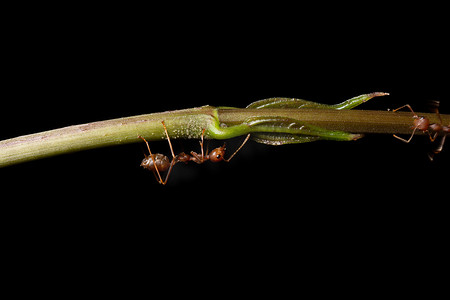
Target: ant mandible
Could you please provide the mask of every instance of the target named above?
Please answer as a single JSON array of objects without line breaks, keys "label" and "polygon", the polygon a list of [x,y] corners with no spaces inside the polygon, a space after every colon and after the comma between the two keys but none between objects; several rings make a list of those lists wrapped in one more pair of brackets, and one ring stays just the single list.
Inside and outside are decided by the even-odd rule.
[{"label": "ant mandible", "polygon": [[[394,134],[393,136],[398,139],[406,143],[409,143],[415,134],[416,130],[420,130],[429,135],[431,142],[435,141],[440,131],[445,133],[441,140],[440,144],[438,146],[432,153],[428,155],[431,161],[433,161],[434,155],[439,153],[442,151],[445,141],[446,137],[450,132],[450,125],[446,126],[442,124],[442,119],[438,111],[439,101],[433,101],[434,110],[438,117],[441,123],[431,123],[430,125],[430,120],[426,117],[422,116],[418,116],[413,110],[409,104],[405,105],[393,110],[393,113],[401,109],[406,107],[412,112],[414,120],[413,123],[413,132],[408,140],[402,138]],[[434,132],[433,136],[430,130]]]},{"label": "ant mandible", "polygon": [[[181,162],[187,163],[191,161],[201,164],[208,160],[212,162],[217,162],[222,161],[229,162],[244,145],[248,140],[250,136],[249,133],[238,149],[227,159],[224,158],[225,152],[226,151],[225,142],[223,146],[214,149],[209,153],[204,154],[204,139],[205,129],[202,130],[200,143],[201,151],[201,155],[191,150],[190,155],[183,152],[175,156],[168,132],[163,120],[162,123],[172,155],[172,159],[169,163],[169,158],[162,154],[152,154],[148,142],[141,136],[137,136],[146,143],[149,152],[149,156],[145,155],[145,156],[140,165],[146,169],[151,170],[155,176],[156,180],[162,185],[166,185],[167,182],[173,167],[176,163]],[[163,180],[160,172],[164,172],[167,171],[167,174],[164,180]]]}]

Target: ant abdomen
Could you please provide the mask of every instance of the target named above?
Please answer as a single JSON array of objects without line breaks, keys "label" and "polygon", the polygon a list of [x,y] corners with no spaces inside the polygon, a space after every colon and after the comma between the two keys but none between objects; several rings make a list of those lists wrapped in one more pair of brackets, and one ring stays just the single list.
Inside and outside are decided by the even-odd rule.
[{"label": "ant abdomen", "polygon": [[[156,162],[157,169],[161,171],[166,171],[169,169],[170,165],[170,161],[168,157],[162,154],[154,154],[154,159]],[[150,156],[146,156],[142,161],[140,165],[141,166],[152,171],[155,171],[155,164],[153,160]]]}]

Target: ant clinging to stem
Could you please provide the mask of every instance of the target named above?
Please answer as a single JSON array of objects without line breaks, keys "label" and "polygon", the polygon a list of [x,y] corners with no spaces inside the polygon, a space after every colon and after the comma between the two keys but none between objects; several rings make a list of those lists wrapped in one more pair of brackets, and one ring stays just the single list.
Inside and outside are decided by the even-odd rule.
[{"label": "ant clinging to stem", "polygon": [[[393,136],[398,139],[408,144],[412,139],[417,129],[423,132],[428,134],[431,142],[434,142],[440,132],[443,132],[444,134],[438,146],[428,156],[432,162],[434,158],[434,155],[439,153],[442,151],[445,141],[446,137],[450,132],[450,125],[446,126],[442,124],[442,119],[438,111],[439,101],[432,101],[433,110],[437,115],[441,123],[431,123],[430,125],[430,120],[426,117],[422,116],[418,116],[413,110],[409,104],[404,105],[392,111],[395,112],[401,109],[406,107],[412,112],[414,120],[412,128],[413,130],[411,135],[408,140],[402,138],[394,134]],[[431,132],[430,131],[434,132],[434,136]]]},{"label": "ant clinging to stem", "polygon": [[[217,162],[222,161],[229,162],[244,145],[248,140],[250,136],[249,133],[238,149],[227,159],[224,158],[225,152],[226,151],[225,142],[223,146],[213,149],[209,154],[207,150],[205,155],[204,152],[204,137],[205,129],[202,130],[200,143],[201,151],[201,155],[191,150],[190,155],[183,152],[175,156],[164,120],[162,123],[170,148],[172,156],[172,159],[169,163],[169,158],[162,154],[152,154],[148,142],[141,136],[137,136],[146,143],[149,152],[149,156],[145,155],[145,156],[140,165],[145,168],[152,171],[158,183],[165,185],[167,182],[173,167],[176,163],[181,162],[188,163],[186,162],[192,161],[201,164],[208,160],[212,162]],[[163,181],[160,172],[164,172],[167,171],[167,175]]]}]

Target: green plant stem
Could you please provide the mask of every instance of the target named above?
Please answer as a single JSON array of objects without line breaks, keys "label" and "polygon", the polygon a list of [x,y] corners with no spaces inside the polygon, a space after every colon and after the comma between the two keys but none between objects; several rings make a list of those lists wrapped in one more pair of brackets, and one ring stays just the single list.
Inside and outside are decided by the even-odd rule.
[{"label": "green plant stem", "polygon": [[[413,118],[410,112],[399,112],[352,110],[304,109],[245,109],[217,108],[210,106],[203,107],[128,117],[71,126],[0,141],[0,167],[61,154],[106,146],[130,143],[142,142],[137,138],[139,134],[150,141],[165,139],[165,134],[161,121],[164,120],[171,138],[181,138],[196,139],[200,138],[202,130],[206,128],[206,138],[225,139],[261,130],[244,124],[248,119],[262,117],[285,117],[298,120],[308,124],[332,130],[338,130],[359,133],[410,134]],[[439,122],[435,114],[417,113],[422,116],[428,117],[433,124]],[[450,124],[450,115],[441,115],[444,124]]]},{"label": "green plant stem", "polygon": [[[396,134],[411,134],[411,128],[413,121],[411,112],[400,111],[396,112],[386,111],[358,110],[299,109],[264,109],[263,111],[259,109],[219,109],[219,117],[220,121],[229,125],[237,124],[249,118],[256,116],[268,116],[286,117],[296,119],[308,124],[321,127],[332,130],[338,130],[356,133],[373,133]],[[426,117],[430,119],[430,123],[438,123],[440,122],[436,114],[432,113],[417,113],[418,115]],[[450,115],[445,115],[441,114],[443,124],[450,124]]]}]

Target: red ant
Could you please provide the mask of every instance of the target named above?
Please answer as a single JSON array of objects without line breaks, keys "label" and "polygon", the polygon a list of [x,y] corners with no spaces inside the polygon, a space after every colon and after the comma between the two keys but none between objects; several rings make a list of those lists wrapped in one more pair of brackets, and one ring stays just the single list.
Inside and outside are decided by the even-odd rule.
[{"label": "red ant", "polygon": [[[395,112],[405,107],[409,108],[409,109],[413,114],[414,121],[412,126],[413,130],[412,134],[408,140],[402,138],[396,135],[392,135],[396,138],[404,142],[409,143],[413,137],[417,129],[422,131],[428,134],[431,142],[435,141],[440,131],[446,133],[442,138],[440,143],[438,147],[432,153],[428,155],[431,161],[433,161],[434,155],[439,153],[442,151],[445,141],[446,137],[450,132],[450,125],[446,126],[442,125],[442,119],[439,113],[438,109],[439,101],[433,101],[434,110],[436,113],[441,123],[431,123],[430,125],[430,120],[427,118],[422,116],[418,116],[413,110],[409,104],[407,104],[396,109],[392,111]],[[429,130],[433,131],[434,135],[431,134]]]},{"label": "red ant", "polygon": [[[248,140],[250,136],[249,133],[238,149],[227,159],[224,158],[226,148],[225,147],[225,142],[223,146],[213,149],[209,154],[207,150],[205,155],[203,150],[205,128],[202,131],[200,144],[201,150],[201,154],[191,151],[190,155],[183,152],[177,155],[174,154],[171,142],[164,121],[162,122],[172,155],[172,159],[169,163],[169,158],[162,154],[152,154],[148,142],[141,136],[137,136],[146,143],[150,155],[148,156],[144,154],[145,156],[140,165],[145,168],[152,171],[159,184],[166,185],[167,182],[173,167],[176,163],[181,162],[188,163],[186,162],[192,161],[201,164],[208,160],[212,162],[217,162],[222,161],[229,162],[244,145]],[[160,172],[163,172],[167,170],[167,174],[164,180],[162,178]]]}]

